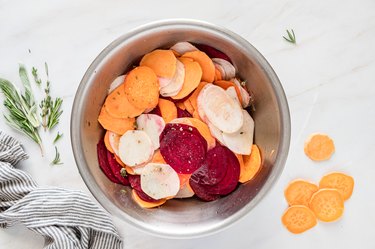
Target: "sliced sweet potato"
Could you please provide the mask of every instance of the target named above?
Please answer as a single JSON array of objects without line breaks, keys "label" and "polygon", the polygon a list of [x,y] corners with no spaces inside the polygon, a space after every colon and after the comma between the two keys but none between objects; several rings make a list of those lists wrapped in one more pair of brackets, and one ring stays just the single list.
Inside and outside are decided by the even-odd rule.
[{"label": "sliced sweet potato", "polygon": [[178,102],[174,104],[177,105],[175,106],[183,110],[186,110],[186,108],[184,104],[184,102]]},{"label": "sliced sweet potato", "polygon": [[309,206],[319,220],[323,221],[328,222],[334,221],[338,219],[342,216],[344,209],[344,200],[342,196],[338,190],[334,189],[321,189],[314,193],[309,203]]},{"label": "sliced sweet potato", "polygon": [[227,62],[231,62],[231,60],[226,54],[219,50],[211,46],[203,44],[194,44],[198,49],[204,52],[211,58],[219,58],[229,61]]},{"label": "sliced sweet potato", "polygon": [[182,55],[182,57],[186,57],[191,58],[195,61],[198,62],[202,69],[202,80],[208,82],[213,82],[215,77],[215,67],[210,57],[205,53],[201,51],[191,51],[193,52],[188,52]]},{"label": "sliced sweet potato", "polygon": [[308,206],[311,198],[314,193],[318,191],[318,186],[314,184],[304,180],[295,180],[291,182],[290,182],[286,189],[285,188],[284,194],[287,201],[290,206],[295,205],[301,205]]},{"label": "sliced sweet potato", "polygon": [[187,118],[192,124],[193,127],[197,128],[197,129],[202,136],[204,137],[207,142],[208,150],[215,147],[216,143],[216,142],[215,138],[211,135],[210,131],[207,125],[199,119],[193,118]]},{"label": "sliced sweet potato", "polygon": [[150,108],[154,108],[158,104],[159,94],[159,84],[158,79],[156,75],[153,70],[148,67],[144,66],[140,66],[135,68],[128,73],[124,83],[124,88],[125,94],[130,104],[139,108],[143,110]]},{"label": "sliced sweet potato", "polygon": [[114,153],[114,151],[111,145],[110,144],[109,137],[110,133],[109,132],[111,131],[106,131],[104,138],[104,142],[107,149],[109,151],[112,153]]},{"label": "sliced sweet potato", "polygon": [[123,167],[125,167],[123,168],[129,167],[125,165],[121,160],[119,156],[115,154],[114,156],[116,161]]},{"label": "sliced sweet potato", "polygon": [[282,222],[285,227],[291,232],[295,234],[298,234],[310,229],[316,225],[317,224],[317,220],[314,214],[308,207],[301,205],[296,205],[289,207],[283,215],[282,218]]},{"label": "sliced sweet potato", "polygon": [[193,114],[195,110],[190,101],[190,99],[187,99],[183,102],[187,112],[188,112],[192,115]]},{"label": "sliced sweet potato", "polygon": [[248,181],[254,178],[261,168],[261,156],[260,151],[257,145],[253,144],[252,147],[251,154],[249,155],[243,155],[243,160],[244,164],[243,165],[244,167],[240,169],[240,175],[239,182],[243,183]]},{"label": "sliced sweet potato", "polygon": [[125,166],[126,172],[131,175],[136,175],[136,173],[135,173],[133,168],[128,166]]},{"label": "sliced sweet potato", "polygon": [[101,124],[104,129],[111,131],[119,135],[123,135],[126,131],[130,130],[134,130],[135,126],[135,118],[115,118],[108,113],[106,109],[103,106],[102,108],[98,118],[98,122]]},{"label": "sliced sweet potato", "polygon": [[166,163],[160,152],[160,150],[156,150],[154,153],[153,157],[151,161],[153,163],[159,163],[166,164]]},{"label": "sliced sweet potato", "polygon": [[177,59],[176,67],[176,71],[174,75],[166,85],[165,79],[159,77],[159,81],[163,86],[160,87],[160,95],[164,97],[169,97],[176,96],[181,90],[183,88],[185,76],[185,67],[183,63],[178,60]]},{"label": "sliced sweet potato", "polygon": [[176,64],[177,60],[175,56],[171,50],[165,50],[157,49],[145,55],[142,59],[140,63],[140,66],[146,66],[152,69],[156,74],[156,75],[160,77],[171,78],[174,76],[176,69]]},{"label": "sliced sweet potato", "polygon": [[335,150],[334,142],[333,141],[328,135],[315,133],[310,136],[305,143],[304,150],[305,153],[311,160],[318,161],[328,160],[331,157]]},{"label": "sliced sweet potato", "polygon": [[344,201],[350,198],[352,194],[354,186],[354,179],[350,176],[342,173],[336,172],[335,172],[324,176],[320,181],[319,184],[319,188],[332,188],[336,189],[342,194]]},{"label": "sliced sweet potato", "polygon": [[164,119],[165,123],[167,123],[176,118],[177,118],[177,109],[174,103],[171,101],[164,99],[160,98],[158,104],[161,114],[162,118]]},{"label": "sliced sweet potato", "polygon": [[141,199],[137,193],[136,190],[132,189],[132,197],[133,199],[140,207],[145,208],[152,208],[157,207],[164,204],[166,201],[166,199],[157,200],[156,202],[148,202]]},{"label": "sliced sweet potato", "polygon": [[221,81],[216,81],[212,84],[219,86],[225,90],[230,87],[233,86],[235,88],[238,98],[241,104],[242,102],[242,97],[241,92],[237,85],[234,82],[225,80],[219,80]]},{"label": "sliced sweet potato", "polygon": [[114,91],[117,87],[124,83],[124,82],[126,75],[120,75],[122,76],[118,76],[111,84],[108,90],[108,94],[109,94]]},{"label": "sliced sweet potato", "polygon": [[220,71],[215,67],[215,76],[214,81],[218,81],[222,80],[222,76]]},{"label": "sliced sweet potato", "polygon": [[182,59],[181,61],[183,64],[185,68],[185,75],[183,84],[182,88],[178,93],[177,95],[171,97],[174,99],[181,99],[187,96],[196,89],[200,82],[201,82],[202,74],[202,70],[198,62],[185,60]]},{"label": "sliced sweet potato", "polygon": [[191,174],[178,174],[178,175],[180,179],[180,189],[176,195],[175,198],[188,198],[194,196],[195,193],[194,192],[189,183],[189,180],[191,176]]},{"label": "sliced sweet potato", "polygon": [[141,113],[145,110],[141,108],[130,103],[125,93],[125,86],[126,85],[122,84],[121,85],[108,95],[105,101],[104,105],[103,105],[109,115],[115,118],[133,118],[141,114]]}]

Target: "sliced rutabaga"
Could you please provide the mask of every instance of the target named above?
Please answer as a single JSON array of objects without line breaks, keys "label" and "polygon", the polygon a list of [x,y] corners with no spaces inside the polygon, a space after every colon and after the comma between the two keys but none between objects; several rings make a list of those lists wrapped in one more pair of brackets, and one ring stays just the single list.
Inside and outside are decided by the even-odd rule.
[{"label": "sliced rutabaga", "polygon": [[197,99],[198,111],[200,116],[202,120],[207,121],[225,133],[233,133],[237,131],[242,127],[243,123],[243,114],[242,109],[222,88],[212,84],[206,84],[203,88],[199,94]]},{"label": "sliced rutabaga", "polygon": [[178,93],[182,88],[184,82],[185,74],[185,68],[183,64],[178,60],[177,59],[176,70],[174,76],[170,81],[169,83],[163,82],[166,79],[160,79],[159,77],[159,82],[161,87],[160,90],[160,94],[165,97],[170,96],[174,96],[178,94]]},{"label": "sliced rutabaga", "polygon": [[140,130],[145,131],[150,138],[152,142],[154,149],[155,150],[159,148],[160,147],[159,138],[159,137],[165,126],[165,122],[161,116],[154,114],[142,114],[136,119],[137,125],[137,130]]},{"label": "sliced rutabaga", "polygon": [[241,104],[237,94],[236,90],[234,86],[230,86],[232,87],[228,87],[226,90],[227,94],[237,103],[241,106],[242,109],[242,104]]},{"label": "sliced rutabaga", "polygon": [[145,131],[135,130],[129,130],[125,134],[121,136],[119,144],[119,156],[122,162],[131,167],[139,165],[148,161],[152,158],[154,151],[154,147],[150,138]]},{"label": "sliced rutabaga", "polygon": [[177,173],[172,167],[167,164],[153,163],[148,163],[143,169],[141,176],[141,187],[144,192],[151,197],[155,199],[160,199],[174,196],[178,193],[180,186],[180,181]]},{"label": "sliced rutabaga", "polygon": [[119,156],[119,147],[120,135],[117,134],[113,132],[109,131],[107,131],[109,135],[109,141],[110,145],[113,150],[114,153],[118,156]]},{"label": "sliced rutabaga", "polygon": [[250,103],[250,98],[251,98],[249,93],[241,84],[237,78],[234,78],[230,80],[234,83],[235,83],[240,90],[240,93],[242,98],[242,102],[241,104],[243,108],[246,108]]},{"label": "sliced rutabaga", "polygon": [[108,94],[110,94],[112,92],[119,86],[123,83],[124,83],[126,75],[120,75],[122,76],[118,76],[111,84],[108,90]]},{"label": "sliced rutabaga", "polygon": [[219,58],[213,58],[212,60],[214,64],[216,69],[218,69],[221,74],[223,80],[229,80],[235,77],[236,72],[235,68],[231,63],[226,60]]},{"label": "sliced rutabaga", "polygon": [[187,52],[197,51],[198,50],[195,46],[188,42],[178,42],[170,48],[172,50],[176,52],[181,55]]},{"label": "sliced rutabaga", "polygon": [[232,151],[235,153],[245,155],[250,155],[251,153],[251,148],[253,143],[254,125],[254,121],[246,110],[242,110],[243,114],[243,118],[244,118],[242,127],[236,132],[230,134],[226,133],[222,133],[223,140],[225,145],[226,146]]}]

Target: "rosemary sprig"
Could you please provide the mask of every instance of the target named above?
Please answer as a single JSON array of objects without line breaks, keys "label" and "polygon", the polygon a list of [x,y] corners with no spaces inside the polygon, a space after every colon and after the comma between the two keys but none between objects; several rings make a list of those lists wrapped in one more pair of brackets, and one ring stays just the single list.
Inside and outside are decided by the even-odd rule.
[{"label": "rosemary sprig", "polygon": [[64,135],[62,134],[61,134],[58,132],[54,140],[53,139],[53,144],[56,144],[57,141],[61,139],[60,138]]},{"label": "rosemary sprig", "polygon": [[288,35],[288,37],[287,39],[284,35],[283,37],[285,40],[291,43],[296,44],[296,37],[293,29],[290,30],[292,31],[286,30],[286,31]]},{"label": "rosemary sprig", "polygon": [[60,157],[60,153],[59,153],[57,148],[55,145],[55,157],[51,163],[51,165],[60,165],[64,163],[62,161],[61,163]]},{"label": "rosemary sprig", "polygon": [[[25,87],[25,92],[23,96],[19,91],[13,84],[6,80],[0,78],[0,86],[1,90],[5,97],[4,106],[9,110],[9,114],[4,116],[8,125],[29,137],[38,144],[41,150],[43,156],[43,149],[42,142],[37,129],[39,125],[39,121],[36,114],[36,106],[33,100],[34,98],[30,88]],[[20,66],[20,76],[25,77],[23,69],[21,69],[25,67]],[[23,79],[24,87],[25,85],[25,78]]]},{"label": "rosemary sprig", "polygon": [[54,102],[53,100],[51,103],[49,116],[48,117],[48,121],[47,125],[48,129],[52,129],[54,127],[59,123],[59,119],[63,111],[62,112],[61,107],[63,100],[60,98],[56,98]]},{"label": "rosemary sprig", "polygon": [[48,122],[50,111],[51,106],[53,105],[50,94],[50,84],[49,80],[47,80],[46,87],[44,90],[45,94],[45,97],[41,102],[39,106],[41,110],[42,124],[44,131],[46,131],[48,127]]},{"label": "rosemary sprig", "polygon": [[40,87],[42,83],[42,81],[39,76],[38,74],[38,70],[34,67],[32,67],[32,73],[35,83]]}]

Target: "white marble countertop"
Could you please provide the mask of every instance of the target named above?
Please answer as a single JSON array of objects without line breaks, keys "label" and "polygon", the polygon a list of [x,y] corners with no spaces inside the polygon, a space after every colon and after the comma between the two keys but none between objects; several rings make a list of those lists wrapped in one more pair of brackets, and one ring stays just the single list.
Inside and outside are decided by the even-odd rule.
[{"label": "white marble countertop", "polygon": [[[292,137],[290,151],[286,167],[280,179],[261,203],[244,218],[223,232],[200,239],[174,241],[149,236],[115,219],[115,223],[124,239],[125,248],[342,248],[375,248],[375,139],[375,0],[322,1],[268,0],[197,1],[139,1],[93,0],[38,1],[0,0],[0,76],[18,83],[18,62],[42,68],[44,61],[48,61],[52,86],[52,95],[64,96],[64,112],[59,130],[65,134],[59,145],[64,166],[49,166],[54,148],[46,148],[48,156],[42,158],[37,146],[23,136],[6,126],[1,116],[0,129],[20,140],[31,157],[19,166],[30,173],[40,185],[48,185],[79,189],[90,194],[79,174],[75,164],[70,144],[69,132],[70,112],[75,92],[86,69],[101,50],[114,39],[136,26],[155,20],[167,18],[193,18],[208,21],[228,28],[241,35],[256,47],[272,65],[283,84],[290,106],[292,126]],[[290,180],[299,177],[317,181],[326,173],[335,170],[347,172],[355,178],[356,184],[353,196],[346,204],[343,218],[335,223],[319,223],[316,227],[301,235],[293,235],[283,228],[280,218],[286,207],[282,191]],[[326,132],[333,138],[336,145],[336,152],[329,162],[316,164],[310,161],[303,153],[303,143],[307,136],[314,132]],[[44,239],[18,225],[5,230],[0,230],[0,248],[42,248]],[[293,28],[296,33],[298,45],[294,46],[282,40],[286,28]]]}]

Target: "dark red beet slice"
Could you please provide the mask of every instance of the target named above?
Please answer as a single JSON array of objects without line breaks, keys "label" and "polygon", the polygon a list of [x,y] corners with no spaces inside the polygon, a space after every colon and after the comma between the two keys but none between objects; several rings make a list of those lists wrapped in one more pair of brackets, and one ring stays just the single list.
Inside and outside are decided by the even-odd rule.
[{"label": "dark red beet slice", "polygon": [[180,118],[188,117],[192,117],[192,116],[189,112],[178,107],[177,108],[177,117]]},{"label": "dark red beet slice", "polygon": [[161,117],[162,116],[161,113],[159,106],[156,106],[153,110],[148,113],[151,114],[155,114]]},{"label": "dark red beet slice", "polygon": [[211,199],[216,198],[220,195],[226,195],[232,192],[237,186],[240,173],[240,168],[238,160],[234,153],[227,148],[218,144],[217,146],[208,152],[205,160],[200,168],[193,173],[191,177],[189,182],[196,195],[200,198],[207,201]]},{"label": "dark red beet slice", "polygon": [[226,54],[219,50],[208,45],[202,44],[194,44],[198,49],[204,52],[211,58],[220,58],[228,61],[228,62],[232,63],[231,60]]},{"label": "dark red beet slice", "polygon": [[175,169],[177,173],[188,174],[192,173],[200,167],[201,163],[204,159],[206,154],[207,148],[207,142],[201,135],[196,128],[188,125],[182,124],[168,123],[165,127],[163,131],[160,136],[160,152],[164,159],[171,167]]},{"label": "dark red beet slice", "polygon": [[107,148],[105,147],[104,140],[102,139],[98,142],[97,147],[97,152],[99,165],[104,174],[107,176],[109,180],[115,183],[120,183],[119,181],[114,175],[109,164],[107,156]]},{"label": "dark red beet slice", "polygon": [[141,180],[139,175],[130,175],[129,173],[128,177],[130,185],[136,192],[141,199],[148,202],[155,202],[158,201],[144,193],[143,190],[141,188]]},{"label": "dark red beet slice", "polygon": [[129,186],[130,185],[127,177],[123,177],[121,174],[121,170],[123,169],[121,165],[115,160],[114,156],[111,152],[107,150],[107,156],[108,162],[113,174],[118,180],[121,184],[125,186]]}]

